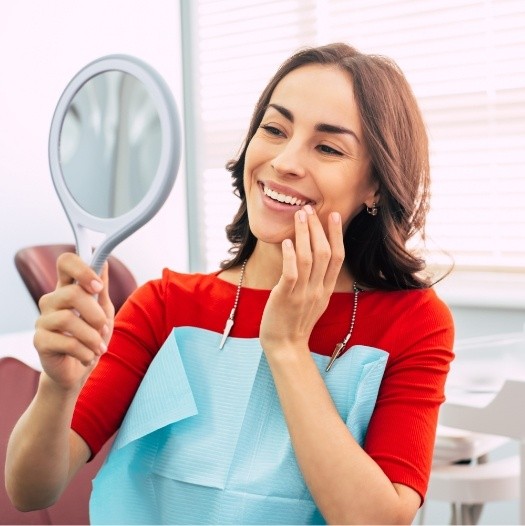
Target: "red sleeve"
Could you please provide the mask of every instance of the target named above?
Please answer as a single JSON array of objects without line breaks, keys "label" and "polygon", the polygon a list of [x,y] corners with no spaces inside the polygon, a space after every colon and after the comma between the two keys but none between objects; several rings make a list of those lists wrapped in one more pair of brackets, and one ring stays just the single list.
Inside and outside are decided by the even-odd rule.
[{"label": "red sleeve", "polygon": [[119,428],[136,391],[156,353],[168,336],[165,321],[165,297],[167,272],[162,280],[152,281],[136,290],[120,310],[115,320],[115,326],[108,350],[102,357],[83,388],[77,402],[72,422],[72,428],[86,441],[94,457],[104,444]]},{"label": "red sleeve", "polygon": [[400,352],[391,352],[374,411],[366,437],[365,450],[375,460],[392,482],[404,484],[416,490],[424,500],[431,468],[439,408],[444,400],[444,385],[453,355],[454,328],[450,311],[435,295],[433,291],[428,291],[417,300],[412,294],[411,304],[402,306],[405,315],[397,317],[397,323],[392,326],[388,338],[392,347]]}]

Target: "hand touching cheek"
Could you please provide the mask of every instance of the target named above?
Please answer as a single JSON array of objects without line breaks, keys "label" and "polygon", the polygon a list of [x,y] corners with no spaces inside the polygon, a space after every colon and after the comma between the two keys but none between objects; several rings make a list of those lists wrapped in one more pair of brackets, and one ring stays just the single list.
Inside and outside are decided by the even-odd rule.
[{"label": "hand touching cheek", "polygon": [[340,214],[333,211],[329,216],[327,232],[326,234],[317,215],[311,206],[307,205],[295,214],[295,248],[290,238],[282,242],[283,266],[281,278],[271,293],[263,314],[260,330],[260,340],[268,359],[286,353],[301,353],[308,352],[308,342],[314,326],[326,308],[337,281],[344,259],[343,235]]}]

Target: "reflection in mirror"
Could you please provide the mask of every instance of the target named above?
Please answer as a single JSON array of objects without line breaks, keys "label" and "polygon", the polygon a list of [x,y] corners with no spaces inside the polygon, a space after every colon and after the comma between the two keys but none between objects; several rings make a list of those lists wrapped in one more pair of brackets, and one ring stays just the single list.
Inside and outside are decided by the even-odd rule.
[{"label": "reflection in mirror", "polygon": [[120,216],[135,207],[148,192],[158,168],[162,139],[160,121],[156,108],[143,83],[131,74],[120,71],[109,71],[95,76],[86,82],[75,95],[67,110],[60,136],[60,161],[65,182],[75,201],[90,214],[100,217],[110,218]]}]

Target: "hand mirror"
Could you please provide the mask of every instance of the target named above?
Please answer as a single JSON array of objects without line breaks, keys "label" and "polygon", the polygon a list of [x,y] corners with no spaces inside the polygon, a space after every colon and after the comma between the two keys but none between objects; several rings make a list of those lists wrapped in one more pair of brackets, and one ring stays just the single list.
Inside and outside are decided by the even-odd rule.
[{"label": "hand mirror", "polygon": [[[134,57],[123,55],[110,55],[96,60],[84,67],[69,83],[60,98],[52,120],[49,142],[49,162],[54,186],[74,232],[78,255],[98,272],[114,247],[150,220],[165,202],[174,184],[180,160],[181,138],[178,113],[170,90],[158,73],[147,64]],[[93,235],[101,240],[97,246],[92,246]]]}]

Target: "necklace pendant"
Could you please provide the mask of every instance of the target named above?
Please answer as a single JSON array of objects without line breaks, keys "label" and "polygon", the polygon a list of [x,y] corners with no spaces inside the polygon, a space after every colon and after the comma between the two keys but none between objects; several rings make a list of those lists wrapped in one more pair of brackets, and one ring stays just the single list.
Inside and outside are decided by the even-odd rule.
[{"label": "necklace pendant", "polygon": [[331,368],[332,366],[335,361],[339,356],[344,347],[345,343],[341,342],[336,345],[330,360],[325,370],[327,373]]},{"label": "necklace pendant", "polygon": [[221,351],[223,347],[234,323],[233,317],[229,317],[226,322],[219,348]]}]

